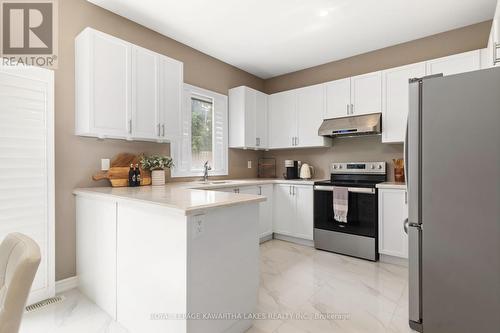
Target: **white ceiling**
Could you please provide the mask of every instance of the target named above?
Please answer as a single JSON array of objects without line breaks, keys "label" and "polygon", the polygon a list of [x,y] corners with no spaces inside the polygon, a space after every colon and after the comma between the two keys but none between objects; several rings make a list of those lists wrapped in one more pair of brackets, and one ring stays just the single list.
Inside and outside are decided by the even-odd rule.
[{"label": "white ceiling", "polygon": [[268,78],[427,36],[490,19],[494,16],[495,0],[139,0],[87,0],[232,65],[263,78]]}]

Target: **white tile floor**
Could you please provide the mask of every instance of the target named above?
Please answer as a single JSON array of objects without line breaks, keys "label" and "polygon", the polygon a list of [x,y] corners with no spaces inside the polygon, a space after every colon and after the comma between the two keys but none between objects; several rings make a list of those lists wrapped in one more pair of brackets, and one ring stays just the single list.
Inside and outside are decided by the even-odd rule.
[{"label": "white tile floor", "polygon": [[[311,248],[280,241],[274,240],[261,244],[261,282],[257,312],[270,314],[275,318],[255,321],[254,326],[247,333],[307,333],[338,332],[361,333],[392,332],[413,332],[408,328],[407,283],[407,268],[381,263],[374,263],[321,251]],[[128,333],[76,289],[64,294],[65,301],[25,315],[20,333],[101,333]],[[327,319],[323,316],[334,316]]]}]

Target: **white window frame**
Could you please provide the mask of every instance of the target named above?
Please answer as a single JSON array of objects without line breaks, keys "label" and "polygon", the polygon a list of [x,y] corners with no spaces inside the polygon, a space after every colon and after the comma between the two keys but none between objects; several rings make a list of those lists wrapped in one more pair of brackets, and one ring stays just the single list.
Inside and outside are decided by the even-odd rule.
[{"label": "white window frame", "polygon": [[213,146],[213,164],[209,173],[210,176],[224,176],[228,175],[228,96],[188,84],[184,84],[181,120],[181,133],[179,137],[171,141],[171,154],[174,162],[174,166],[171,171],[171,177],[199,177],[203,175],[203,168],[193,168],[191,158],[192,158],[191,141],[191,123],[192,109],[191,100],[193,97],[199,99],[212,101],[213,105]]}]

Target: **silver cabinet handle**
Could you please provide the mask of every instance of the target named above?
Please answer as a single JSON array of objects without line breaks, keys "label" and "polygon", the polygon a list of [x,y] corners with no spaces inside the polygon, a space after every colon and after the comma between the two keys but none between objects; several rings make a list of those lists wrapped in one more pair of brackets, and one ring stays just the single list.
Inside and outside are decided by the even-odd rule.
[{"label": "silver cabinet handle", "polygon": [[354,104],[351,104],[351,115],[354,114]]},{"label": "silver cabinet handle", "polygon": [[259,195],[262,195],[262,186],[258,186],[259,190]]},{"label": "silver cabinet handle", "polygon": [[408,230],[409,224],[408,219],[407,217],[404,221],[403,225],[404,229],[404,231],[407,235],[408,234]]},{"label": "silver cabinet handle", "polygon": [[347,109],[347,115],[351,114],[350,113],[350,105],[348,104],[346,105]]},{"label": "silver cabinet handle", "polygon": [[129,119],[129,133],[132,134],[132,119]]},{"label": "silver cabinet handle", "polygon": [[292,186],[289,186],[289,195],[292,195]]},{"label": "silver cabinet handle", "polygon": [[161,136],[160,133],[160,124],[157,124],[157,135],[158,137]]},{"label": "silver cabinet handle", "polygon": [[296,193],[295,189],[295,186],[292,186],[292,195],[296,196],[295,195]]},{"label": "silver cabinet handle", "polygon": [[299,144],[299,137],[296,137],[296,146],[300,145]]},{"label": "silver cabinet handle", "polygon": [[165,137],[165,124],[162,124],[162,136]]}]

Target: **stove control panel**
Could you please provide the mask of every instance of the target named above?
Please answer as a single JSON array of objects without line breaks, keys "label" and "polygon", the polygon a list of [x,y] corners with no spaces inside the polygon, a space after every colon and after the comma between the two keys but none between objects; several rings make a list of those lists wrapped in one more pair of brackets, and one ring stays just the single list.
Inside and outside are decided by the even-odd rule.
[{"label": "stove control panel", "polygon": [[346,163],[332,163],[331,168],[331,173],[342,174],[386,174],[386,162],[348,162]]}]

